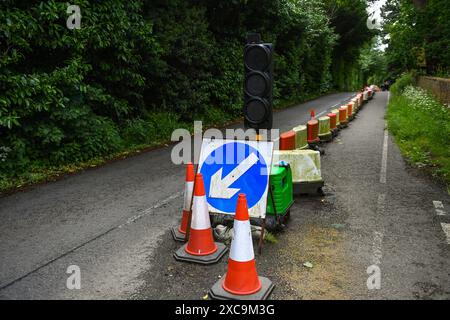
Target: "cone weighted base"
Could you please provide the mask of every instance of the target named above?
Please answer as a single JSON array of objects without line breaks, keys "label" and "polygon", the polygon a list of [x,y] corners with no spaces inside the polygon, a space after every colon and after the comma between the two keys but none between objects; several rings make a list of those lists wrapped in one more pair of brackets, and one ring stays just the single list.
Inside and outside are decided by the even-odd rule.
[{"label": "cone weighted base", "polygon": [[190,262],[207,265],[217,263],[224,255],[228,250],[228,249],[225,245],[221,243],[215,242],[217,249],[214,253],[207,255],[202,256],[192,255],[186,252],[184,248],[188,245],[186,244],[179,248],[174,254],[174,258],[179,261]]},{"label": "cone weighted base", "polygon": [[175,241],[184,242],[187,240],[186,237],[186,235],[180,232],[178,227],[172,227],[171,230],[172,236]]},{"label": "cone weighted base", "polygon": [[297,149],[299,150],[304,150],[309,148],[309,144],[307,144],[303,146],[299,148]]},{"label": "cone weighted base", "polygon": [[333,129],[331,129],[332,137],[336,137],[338,134],[339,129],[337,127]]},{"label": "cone weighted base", "polygon": [[319,135],[319,138],[321,142],[329,142],[331,141],[333,136],[332,137],[332,132],[330,131],[329,133],[321,135]]},{"label": "cone weighted base", "polygon": [[215,283],[210,290],[209,294],[212,299],[221,300],[267,300],[273,290],[275,286],[272,281],[265,277],[258,276],[261,283],[261,289],[257,292],[252,294],[246,295],[236,295],[229,292],[222,288],[222,284],[225,278],[225,275]]},{"label": "cone weighted base", "polygon": [[341,128],[347,128],[348,126],[348,121],[344,121],[346,122],[340,122],[339,128],[343,129]]},{"label": "cone weighted base", "polygon": [[314,140],[308,140],[308,145],[309,149],[316,150],[320,142],[320,140],[321,139],[317,138]]}]

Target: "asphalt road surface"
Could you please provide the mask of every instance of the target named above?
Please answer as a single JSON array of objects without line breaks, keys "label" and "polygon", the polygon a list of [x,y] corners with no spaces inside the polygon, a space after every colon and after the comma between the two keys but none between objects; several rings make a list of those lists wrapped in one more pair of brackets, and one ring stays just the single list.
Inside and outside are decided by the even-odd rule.
[{"label": "asphalt road surface", "polygon": [[[379,93],[358,115],[357,119],[333,142],[325,145],[326,155],[322,157],[323,176],[326,184],[324,197],[297,198],[291,214],[292,218],[285,231],[277,236],[278,243],[265,245],[263,256],[257,256],[258,271],[272,279],[277,284],[272,299],[330,299],[428,298],[441,299],[450,297],[450,244],[445,232],[450,212],[450,198],[443,188],[416,170],[407,167],[391,138],[384,129],[384,114],[388,93]],[[169,146],[77,174],[51,184],[41,185],[0,199],[0,298],[5,299],[116,299],[200,299],[226,269],[226,259],[213,266],[207,267],[175,262],[171,254],[179,245],[171,240],[169,228],[177,224],[181,214],[184,168],[171,163]],[[309,120],[309,109],[314,108],[319,115],[349,98],[353,93],[340,93],[326,96],[274,114],[274,126],[284,131]],[[81,289],[70,290],[66,287],[67,267],[78,265],[81,272]],[[367,286],[367,268],[377,266],[381,273],[380,289],[369,290]],[[313,264],[312,269],[302,266],[307,261]]]}]

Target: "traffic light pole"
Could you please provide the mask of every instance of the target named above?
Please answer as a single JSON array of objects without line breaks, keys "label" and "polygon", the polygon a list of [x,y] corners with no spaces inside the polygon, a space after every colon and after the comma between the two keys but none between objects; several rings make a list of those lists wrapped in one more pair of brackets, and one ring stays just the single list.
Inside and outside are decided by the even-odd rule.
[{"label": "traffic light pole", "polygon": [[[244,67],[245,71],[244,84],[244,105],[243,109],[244,117],[244,125],[246,129],[252,128],[256,130],[256,141],[262,141],[259,129],[272,129],[273,113],[273,82],[274,84],[273,60],[274,52],[272,43],[262,43],[260,34],[256,33],[251,33],[247,35],[247,42],[244,49]],[[261,231],[258,248],[258,252],[261,256],[264,239],[266,223],[266,218],[264,217],[261,223]],[[269,180],[269,190],[272,200],[274,200]]]},{"label": "traffic light pole", "polygon": [[[261,255],[263,247],[264,241],[266,221],[266,217],[265,216],[262,220],[261,227],[261,232],[258,245],[258,254]],[[276,217],[278,218],[278,216],[275,202],[275,198],[273,194],[273,189],[271,188],[270,181],[269,182],[268,191],[270,195],[272,202],[273,209]],[[257,142],[262,140],[262,137],[259,133],[259,129],[257,129],[256,132],[256,140]]]},{"label": "traffic light pole", "polygon": [[[261,232],[258,245],[258,254],[261,255],[262,253],[263,244],[265,231],[266,220],[265,216],[262,220],[261,227]],[[261,136],[259,133],[259,129],[256,129],[256,140],[257,142],[261,141]],[[271,192],[270,187],[270,182],[269,185],[269,192]]]}]

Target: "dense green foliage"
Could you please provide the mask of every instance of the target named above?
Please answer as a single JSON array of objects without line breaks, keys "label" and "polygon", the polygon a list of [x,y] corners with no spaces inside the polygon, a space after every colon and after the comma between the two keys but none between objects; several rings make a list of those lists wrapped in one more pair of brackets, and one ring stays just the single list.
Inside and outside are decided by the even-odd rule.
[{"label": "dense green foliage", "polygon": [[394,85],[390,88],[390,92],[394,95],[397,96],[402,94],[406,87],[413,85],[415,81],[414,76],[410,73],[405,73],[399,77],[396,81]]},{"label": "dense green foliage", "polygon": [[368,84],[375,84],[380,86],[386,79],[393,78],[388,68],[387,61],[386,57],[384,53],[380,48],[380,41],[379,37],[374,37],[372,42],[367,44],[360,50],[360,54],[359,61],[360,71]]},{"label": "dense green foliage", "polygon": [[411,163],[416,166],[430,168],[433,174],[444,179],[450,186],[450,149],[448,146],[450,139],[450,109],[436,101],[436,99],[422,89],[410,85],[412,78],[410,75],[403,75],[392,87],[393,95],[388,107],[387,117],[389,130],[394,136],[402,152]]},{"label": "dense green foliage", "polygon": [[419,70],[430,75],[443,76],[450,76],[450,6],[448,0],[388,0],[384,10],[384,33],[389,35],[388,41],[389,46],[386,51],[389,66],[392,70],[394,74],[398,75],[406,71],[413,70]]},{"label": "dense green foliage", "polygon": [[337,90],[356,90],[360,88],[362,83],[367,79],[365,74],[362,73],[358,59],[360,52],[360,48],[365,45],[375,32],[369,30],[366,25],[367,17],[365,13],[367,3],[364,1],[342,0],[326,0],[327,15],[329,16],[330,22],[338,36],[338,40],[332,54],[332,72],[333,82]]},{"label": "dense green foliage", "polygon": [[276,107],[310,98],[334,89],[354,89],[362,84],[358,63],[358,49],[371,37],[365,25],[367,17],[364,0],[321,1],[317,0],[161,0],[152,1],[134,0],[72,1],[81,8],[81,29],[70,30],[66,26],[68,3],[61,1],[3,0],[0,4],[0,187],[10,186],[9,180],[19,177],[21,181],[35,181],[45,176],[45,170],[110,156],[122,151],[155,144],[168,139],[172,130],[180,126],[190,128],[193,119],[203,120],[208,125],[220,124],[240,116],[242,104],[242,50],[247,32],[260,32],[265,41],[274,43],[276,49],[274,102]]}]

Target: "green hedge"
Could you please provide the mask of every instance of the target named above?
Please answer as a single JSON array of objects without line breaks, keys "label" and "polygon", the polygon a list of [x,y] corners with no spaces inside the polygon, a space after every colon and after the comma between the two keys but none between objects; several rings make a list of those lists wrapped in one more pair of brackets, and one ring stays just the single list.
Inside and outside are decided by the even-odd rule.
[{"label": "green hedge", "polygon": [[[366,16],[364,0],[348,0],[340,3],[342,17],[350,19],[346,26],[353,29],[353,38],[358,42],[343,41],[346,30],[339,31],[340,15],[329,18],[329,11],[337,6],[332,1],[252,0],[196,0],[161,0],[151,1],[135,0],[71,1],[81,7],[81,29],[69,30],[66,26],[68,2],[63,1],[21,1],[5,0],[0,2],[0,106],[0,179],[4,184],[11,179],[36,175],[39,171],[109,156],[144,145],[150,145],[169,139],[171,130],[180,126],[189,128],[195,118],[213,126],[240,116],[242,105],[242,50],[247,32],[256,31],[261,33],[264,40],[276,44],[274,102],[277,107],[318,95],[333,89],[333,51],[337,44],[341,50],[351,46],[353,51],[369,36],[364,24]],[[352,65],[353,56],[346,63]]]}]

